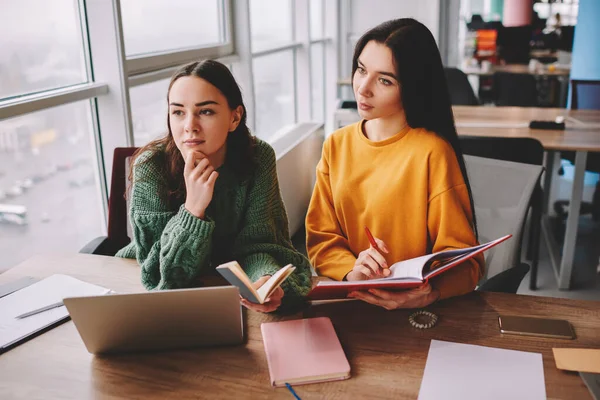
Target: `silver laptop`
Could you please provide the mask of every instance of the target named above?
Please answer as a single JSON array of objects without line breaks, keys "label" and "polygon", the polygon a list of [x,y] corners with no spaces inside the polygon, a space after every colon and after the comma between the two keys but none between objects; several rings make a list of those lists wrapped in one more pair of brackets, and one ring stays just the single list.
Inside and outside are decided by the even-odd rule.
[{"label": "silver laptop", "polygon": [[156,291],[144,293],[65,298],[64,303],[88,351],[93,354],[124,352],[167,350],[205,346],[239,344],[243,342],[243,324],[238,288],[230,286],[205,288]]}]

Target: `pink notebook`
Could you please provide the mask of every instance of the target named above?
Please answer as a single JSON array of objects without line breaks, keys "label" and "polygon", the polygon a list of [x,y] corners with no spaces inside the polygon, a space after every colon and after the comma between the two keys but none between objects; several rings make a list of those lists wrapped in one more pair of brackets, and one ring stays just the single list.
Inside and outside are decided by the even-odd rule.
[{"label": "pink notebook", "polygon": [[350,366],[342,348],[330,319],[326,317],[314,318],[260,324],[261,328],[272,386],[285,386],[285,383],[298,385],[346,379],[350,377]]}]

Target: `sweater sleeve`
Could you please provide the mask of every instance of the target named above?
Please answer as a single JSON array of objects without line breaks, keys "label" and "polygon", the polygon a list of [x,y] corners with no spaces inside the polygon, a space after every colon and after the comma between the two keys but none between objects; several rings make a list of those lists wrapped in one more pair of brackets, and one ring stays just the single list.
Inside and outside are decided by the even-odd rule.
[{"label": "sweater sleeve", "polygon": [[[134,182],[131,197],[130,216],[133,232],[132,246],[136,258],[141,267],[141,281],[147,289],[169,289],[187,287],[210,262],[211,242],[214,223],[200,219],[189,213],[182,204],[179,210],[170,210],[167,199],[167,187],[164,176],[160,172],[158,165],[161,156],[156,154],[150,157],[142,155],[134,167]],[[120,253],[116,256],[123,256],[127,252]]]},{"label": "sweater sleeve", "polygon": [[342,280],[353,268],[357,258],[350,250],[347,238],[344,236],[334,209],[333,198],[329,177],[329,141],[325,141],[322,156],[316,171],[316,182],[306,217],[307,249],[310,259],[318,274],[337,280]]},{"label": "sweater sleeve", "polygon": [[311,287],[311,274],[310,265],[307,259],[293,247],[290,239],[287,215],[283,203],[277,178],[275,153],[269,145],[259,141],[257,145],[257,170],[253,180],[249,184],[246,206],[241,229],[234,242],[234,257],[241,265],[251,280],[255,281],[265,275],[272,275],[284,265],[291,264],[297,268],[294,272],[283,284],[282,286],[288,302],[290,298],[306,296]]},{"label": "sweater sleeve", "polygon": [[[446,250],[463,248],[477,245],[477,240],[472,226],[473,220],[468,191],[455,155],[449,144],[440,154],[431,157],[430,162],[431,180],[430,184],[431,192],[428,211],[428,231],[433,253]],[[439,290],[441,299],[461,295],[473,291],[483,274],[485,263],[483,255],[479,255],[433,278],[431,282],[432,286]]]}]

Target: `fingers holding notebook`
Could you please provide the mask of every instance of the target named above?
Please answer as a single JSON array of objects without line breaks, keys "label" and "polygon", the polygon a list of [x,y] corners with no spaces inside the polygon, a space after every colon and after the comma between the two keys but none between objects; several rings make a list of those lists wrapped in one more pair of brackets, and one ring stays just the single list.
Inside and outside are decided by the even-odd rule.
[{"label": "fingers holding notebook", "polygon": [[398,292],[378,289],[370,289],[367,291],[359,291],[351,292],[348,297],[358,299],[384,308],[390,310],[401,308],[420,308],[425,307],[437,300],[439,296],[439,292],[431,287],[428,283],[417,288],[410,290]]},{"label": "fingers holding notebook", "polygon": [[350,281],[355,280],[362,280],[379,278],[389,276],[391,273],[389,266],[383,254],[381,249],[387,249],[383,241],[379,240],[381,245],[374,246],[372,245],[367,249],[359,253],[352,271],[346,275],[346,280]]}]

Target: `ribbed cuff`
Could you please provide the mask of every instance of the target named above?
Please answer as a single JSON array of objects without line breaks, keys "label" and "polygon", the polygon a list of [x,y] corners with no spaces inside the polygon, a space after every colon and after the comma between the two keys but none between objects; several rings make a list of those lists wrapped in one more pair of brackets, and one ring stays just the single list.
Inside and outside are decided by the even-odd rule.
[{"label": "ribbed cuff", "polygon": [[254,254],[247,257],[243,260],[243,264],[242,266],[248,276],[252,282],[254,282],[263,276],[268,275],[272,275],[276,273],[281,267],[277,263],[272,256],[262,253],[257,253],[259,254]]},{"label": "ribbed cuff", "polygon": [[200,219],[192,214],[182,205],[178,213],[179,218],[181,222],[181,227],[187,231],[193,234],[203,236],[209,235],[213,232],[215,225],[214,221],[207,217],[207,220]]}]

